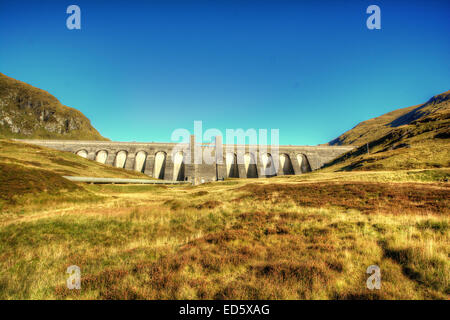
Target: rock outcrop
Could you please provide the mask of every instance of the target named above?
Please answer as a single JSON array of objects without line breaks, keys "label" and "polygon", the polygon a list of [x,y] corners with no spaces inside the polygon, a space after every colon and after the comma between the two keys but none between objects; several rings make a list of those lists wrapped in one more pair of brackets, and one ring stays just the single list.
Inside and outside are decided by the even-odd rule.
[{"label": "rock outcrop", "polygon": [[0,73],[0,137],[9,138],[34,138],[57,139],[84,140],[108,140],[99,134],[99,132],[91,125],[90,120],[79,111],[75,109],[63,105],[53,96],[47,92],[20,81],[14,79]]}]

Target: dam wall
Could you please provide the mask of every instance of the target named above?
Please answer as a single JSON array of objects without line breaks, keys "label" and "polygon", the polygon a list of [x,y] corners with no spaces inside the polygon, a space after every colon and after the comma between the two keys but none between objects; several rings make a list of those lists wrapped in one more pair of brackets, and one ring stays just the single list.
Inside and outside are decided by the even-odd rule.
[{"label": "dam wall", "polygon": [[194,183],[201,183],[229,178],[258,178],[279,175],[296,175],[315,170],[339,156],[353,149],[351,146],[298,146],[284,145],[280,146],[240,145],[222,144],[221,137],[216,137],[216,142],[207,144],[197,144],[193,135],[188,143],[156,143],[97,141],[49,140],[32,140],[16,139],[20,141],[62,151],[71,152],[85,158],[113,166],[142,172],[148,176],[170,181],[188,181]]}]

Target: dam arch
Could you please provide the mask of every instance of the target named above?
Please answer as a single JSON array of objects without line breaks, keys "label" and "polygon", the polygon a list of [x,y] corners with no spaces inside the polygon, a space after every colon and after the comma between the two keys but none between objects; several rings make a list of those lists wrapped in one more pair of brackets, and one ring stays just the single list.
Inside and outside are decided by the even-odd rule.
[{"label": "dam arch", "polygon": [[173,172],[173,180],[178,181],[184,181],[185,179],[185,174],[184,153],[180,151],[174,155],[173,160],[174,167]]},{"label": "dam arch", "polygon": [[99,150],[96,155],[95,160],[100,163],[105,164],[108,156],[108,152],[105,150]]},{"label": "dam arch", "polygon": [[297,154],[297,159],[300,173],[312,172],[311,167],[309,161],[306,155],[304,154]]},{"label": "dam arch", "polygon": [[118,168],[124,168],[127,158],[128,154],[126,151],[122,150],[118,152],[117,153],[114,162],[114,166]]},{"label": "dam arch", "polygon": [[77,155],[83,158],[87,158],[88,154],[87,150],[82,149],[82,150],[77,151],[76,154]]},{"label": "dam arch", "polygon": [[147,157],[147,153],[144,151],[140,151],[136,153],[135,159],[134,170],[140,172],[144,173],[145,164]]},{"label": "dam arch", "polygon": [[288,154],[281,154],[280,157],[280,163],[281,171],[283,175],[293,175],[295,174],[291,160]]},{"label": "dam arch", "polygon": [[159,179],[164,179],[166,163],[167,154],[164,152],[160,151],[155,154],[155,163],[154,168],[153,177]]},{"label": "dam arch", "polygon": [[274,176],[276,175],[276,171],[272,155],[269,153],[265,153],[263,154],[262,154],[261,158],[263,166],[264,174],[267,177]]},{"label": "dam arch", "polygon": [[253,153],[248,153],[244,154],[244,162],[245,170],[247,178],[258,178],[257,166],[256,163],[256,158]]},{"label": "dam arch", "polygon": [[238,178],[239,176],[237,161],[237,155],[234,153],[229,152],[229,153],[226,154],[226,169],[227,177],[232,178]]}]

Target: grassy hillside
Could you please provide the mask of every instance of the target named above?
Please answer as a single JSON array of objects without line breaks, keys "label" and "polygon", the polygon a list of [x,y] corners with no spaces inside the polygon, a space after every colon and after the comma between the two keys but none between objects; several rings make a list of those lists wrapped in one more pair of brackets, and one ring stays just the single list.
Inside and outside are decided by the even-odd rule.
[{"label": "grassy hillside", "polygon": [[0,73],[0,138],[31,138],[54,139],[93,140],[105,140],[91,124],[89,120],[80,111],[63,105],[53,96],[47,92],[20,81],[14,79]]},{"label": "grassy hillside", "polygon": [[[76,176],[131,178],[143,178],[148,179],[149,177],[141,173],[116,168],[85,159],[69,152],[64,152],[9,140],[0,140],[0,210],[2,206],[21,205],[27,203],[42,202],[57,198],[62,195],[66,195],[70,197],[74,194],[90,197],[81,187],[63,178],[62,175]],[[74,201],[82,199],[79,197],[75,197]]]},{"label": "grassy hillside", "polygon": [[[347,144],[359,146],[358,148],[340,157],[332,162],[326,170],[392,170],[422,168],[429,168],[450,167],[450,90],[432,98],[427,102],[421,105],[397,110],[359,124],[330,143],[330,145],[338,145]],[[369,148],[369,155],[367,148],[367,143]]]},{"label": "grassy hillside", "polygon": [[[62,201],[51,206],[10,208],[0,216],[0,299],[295,299],[450,299],[450,263],[448,258],[450,191],[447,183],[435,182],[434,177],[449,176],[448,170],[429,170],[396,172],[403,182],[394,182],[390,173],[311,173],[300,176],[253,180],[239,179],[196,186],[139,186],[77,185],[86,192],[101,197],[102,201],[78,202]],[[367,267],[374,264],[380,266],[382,277],[381,290],[366,289]],[[81,290],[68,290],[66,268],[74,264],[81,268]]]}]

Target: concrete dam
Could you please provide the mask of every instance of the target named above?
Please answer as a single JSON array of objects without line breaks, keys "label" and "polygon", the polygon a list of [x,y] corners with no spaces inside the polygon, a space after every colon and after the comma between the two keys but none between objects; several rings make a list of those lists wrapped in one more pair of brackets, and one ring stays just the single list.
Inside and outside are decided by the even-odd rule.
[{"label": "concrete dam", "polygon": [[18,140],[23,142],[74,153],[82,157],[115,167],[138,171],[155,178],[174,181],[188,181],[195,184],[232,178],[259,178],[280,175],[296,175],[318,169],[328,162],[353,149],[352,146],[265,146],[258,145],[222,144],[222,136],[215,137],[215,143],[195,143],[195,136],[191,135],[189,143],[151,143],[129,142],[93,141],[43,140]]}]

